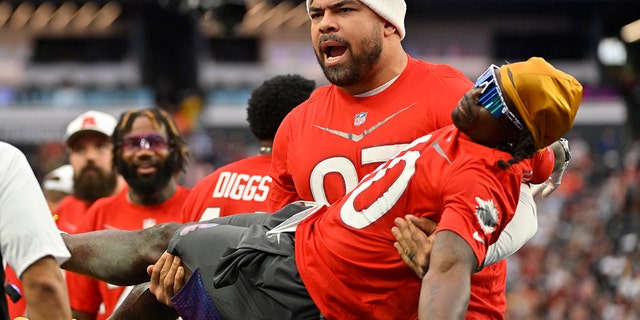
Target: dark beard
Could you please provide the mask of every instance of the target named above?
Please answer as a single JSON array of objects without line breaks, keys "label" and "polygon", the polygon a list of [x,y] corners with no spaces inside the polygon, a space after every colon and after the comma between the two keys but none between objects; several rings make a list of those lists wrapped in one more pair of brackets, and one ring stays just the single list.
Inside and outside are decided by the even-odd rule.
[{"label": "dark beard", "polygon": [[[114,171],[106,172],[100,168],[92,164],[88,164],[77,176],[74,176],[74,196],[79,199],[89,204],[91,204],[100,198],[112,195],[115,189],[117,182],[117,176]],[[93,169],[96,172],[88,172]]]},{"label": "dark beard", "polygon": [[119,159],[117,161],[117,168],[128,184],[130,189],[141,198],[147,198],[157,193],[167,186],[167,185],[177,170],[177,161],[173,154],[163,162],[158,164],[156,174],[148,176],[138,176],[136,172],[136,165],[130,165]]},{"label": "dark beard", "polygon": [[[316,58],[322,69],[324,74],[328,81],[337,86],[344,87],[352,85],[362,81],[378,61],[382,50],[382,44],[381,39],[374,37],[363,40],[361,44],[363,48],[369,48],[365,56],[355,56],[350,49],[344,54],[348,54],[352,60],[346,64],[331,67],[327,67],[320,55],[316,53]],[[329,36],[330,40],[341,41],[350,48],[350,43],[342,39],[333,39],[337,37]],[[327,40],[325,37],[320,39]]]}]

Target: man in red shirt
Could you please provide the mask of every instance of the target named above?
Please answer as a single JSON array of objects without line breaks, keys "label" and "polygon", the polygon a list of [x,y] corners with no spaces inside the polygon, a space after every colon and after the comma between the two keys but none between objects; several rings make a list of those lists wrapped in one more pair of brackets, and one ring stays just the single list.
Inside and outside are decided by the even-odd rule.
[{"label": "man in red shirt", "polygon": [[260,142],[260,154],[248,158],[233,162],[217,169],[197,183],[192,189],[183,207],[183,212],[186,221],[201,221],[223,216],[227,216],[239,213],[256,212],[267,212],[268,206],[268,197],[271,181],[269,174],[272,155],[273,138],[283,118],[295,107],[308,98],[315,87],[315,82],[304,78],[299,75],[279,75],[265,81],[253,91],[248,102],[247,115],[250,130]]},{"label": "man in red shirt", "polygon": [[126,184],[113,168],[112,161],[112,147],[110,137],[115,127],[117,120],[112,115],[92,110],[81,114],[68,124],[64,140],[69,152],[69,161],[74,171],[74,192],[72,196],[65,197],[53,213],[57,216],[57,225],[60,230],[69,233],[76,233],[78,225],[83,218],[90,205],[100,198],[116,194],[122,190]]},{"label": "man in red shirt", "polygon": [[[554,68],[540,57],[523,62],[491,67],[461,100],[451,114],[455,126],[448,126],[417,139],[366,177],[349,193],[330,206],[315,207],[293,216],[285,210],[271,215],[263,224],[244,227],[214,223],[188,224],[173,235],[168,251],[181,257],[181,261],[167,252],[152,269],[151,288],[161,301],[173,304],[184,319],[195,319],[200,314],[215,314],[227,319],[285,319],[318,317],[320,313],[328,319],[416,319],[463,319],[467,314],[471,292],[471,276],[481,269],[488,249],[513,216],[524,175],[532,170],[530,161],[522,161],[558,139],[571,128],[582,97],[582,86],[572,77]],[[418,279],[391,247],[395,239],[389,232],[395,221],[407,213],[432,219],[438,223],[429,269],[423,280]],[[179,274],[196,270],[179,293],[174,286]],[[190,293],[204,292],[212,299],[196,301]],[[204,250],[201,243],[213,244]]]},{"label": "man in red shirt", "polygon": [[[111,143],[113,147],[113,162],[117,170],[127,182],[129,187],[114,196],[100,199],[93,204],[78,228],[79,233],[104,229],[127,230],[145,229],[159,223],[174,222],[183,222],[180,211],[189,191],[177,183],[176,178],[184,170],[188,156],[187,148],[170,115],[161,109],[150,109],[129,111],[122,114],[111,137]],[[127,289],[68,272],[69,291],[71,304],[76,319],[106,319],[128,293]]]}]

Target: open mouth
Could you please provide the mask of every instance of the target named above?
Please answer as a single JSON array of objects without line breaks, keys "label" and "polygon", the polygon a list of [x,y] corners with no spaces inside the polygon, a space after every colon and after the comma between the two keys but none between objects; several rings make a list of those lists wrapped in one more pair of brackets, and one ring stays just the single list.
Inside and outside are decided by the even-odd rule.
[{"label": "open mouth", "polygon": [[340,57],[345,53],[347,49],[346,46],[328,46],[325,50],[325,54],[327,58],[327,60],[334,60]]},{"label": "open mouth", "polygon": [[337,61],[341,57],[344,55],[347,50],[347,46],[341,42],[333,41],[327,41],[321,44],[322,52],[324,53],[326,61],[329,62]]}]

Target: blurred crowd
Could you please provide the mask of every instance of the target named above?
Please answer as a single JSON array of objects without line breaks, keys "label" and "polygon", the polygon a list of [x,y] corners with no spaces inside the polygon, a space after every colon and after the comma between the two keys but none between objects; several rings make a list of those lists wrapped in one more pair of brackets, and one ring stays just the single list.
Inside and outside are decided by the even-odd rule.
[{"label": "blurred crowd", "polygon": [[537,199],[539,227],[537,234],[519,252],[508,259],[509,274],[507,287],[508,309],[507,319],[557,319],[588,320],[592,319],[617,320],[640,320],[640,243],[638,237],[640,225],[640,143],[636,142],[627,151],[619,153],[610,142],[606,131],[592,148],[583,138],[576,136],[570,138],[573,157],[559,189],[547,199]]}]

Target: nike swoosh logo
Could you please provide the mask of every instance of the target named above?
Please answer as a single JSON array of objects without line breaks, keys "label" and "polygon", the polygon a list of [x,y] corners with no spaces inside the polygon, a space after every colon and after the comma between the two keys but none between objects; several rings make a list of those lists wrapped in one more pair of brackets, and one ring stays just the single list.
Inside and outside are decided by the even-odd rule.
[{"label": "nike swoosh logo", "polygon": [[477,241],[482,242],[480,243],[485,244],[484,240],[482,238],[476,230],[473,234],[473,238]]},{"label": "nike swoosh logo", "polygon": [[315,125],[314,126],[320,129],[336,135],[356,142],[362,140],[365,136],[369,134],[399,114],[413,106],[417,104],[417,101],[404,108],[394,113],[373,126],[371,128],[367,129],[360,134],[347,133],[341,131]]},{"label": "nike swoosh logo", "polygon": [[442,148],[439,144],[438,141],[436,141],[431,144],[431,145],[437,153],[443,157],[449,163],[451,163],[451,161],[446,154]]}]

